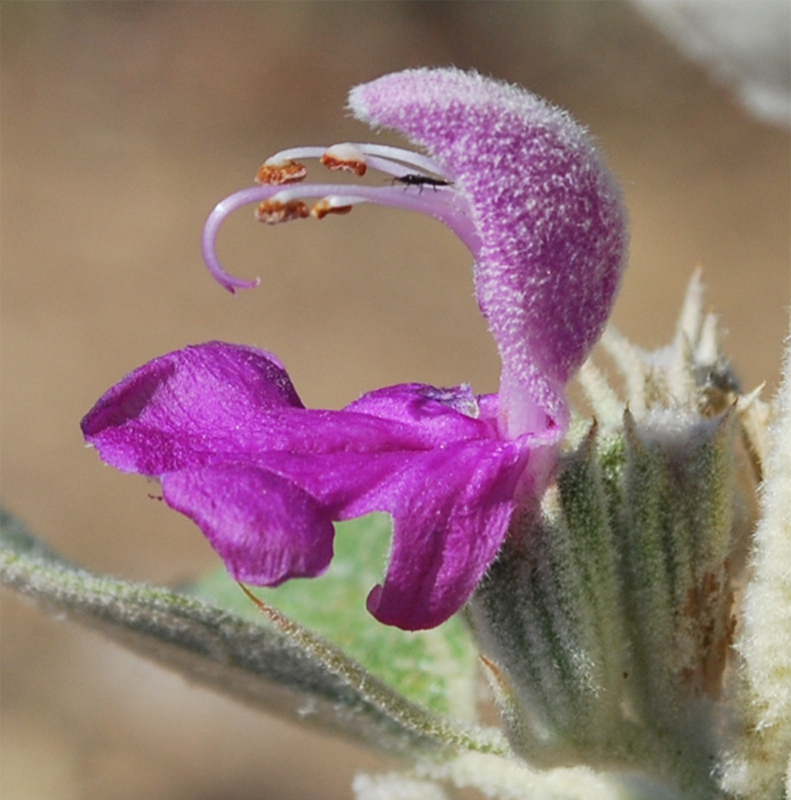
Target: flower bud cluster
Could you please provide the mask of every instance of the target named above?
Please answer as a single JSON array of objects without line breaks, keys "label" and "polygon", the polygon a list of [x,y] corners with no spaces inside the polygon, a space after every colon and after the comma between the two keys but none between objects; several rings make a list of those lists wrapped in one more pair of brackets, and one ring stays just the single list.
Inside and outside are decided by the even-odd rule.
[{"label": "flower bud cluster", "polygon": [[687,797],[715,792],[724,766],[720,761],[737,731],[729,681],[736,656],[733,646],[737,617],[734,599],[744,557],[745,516],[737,496],[741,473],[752,473],[751,459],[738,456],[740,431],[750,440],[744,420],[759,400],[743,397],[720,349],[716,319],[702,317],[702,291],[698,273],[692,281],[673,344],[656,352],[644,352],[610,330],[602,341],[624,380],[624,400],[591,362],[579,376],[594,411],[594,424],[578,422],[569,437],[573,444],[562,456],[557,480],[538,507],[523,516],[472,602],[471,618],[485,655],[487,672],[510,729],[513,747],[531,763],[552,767],[584,763],[637,772],[648,770]]}]

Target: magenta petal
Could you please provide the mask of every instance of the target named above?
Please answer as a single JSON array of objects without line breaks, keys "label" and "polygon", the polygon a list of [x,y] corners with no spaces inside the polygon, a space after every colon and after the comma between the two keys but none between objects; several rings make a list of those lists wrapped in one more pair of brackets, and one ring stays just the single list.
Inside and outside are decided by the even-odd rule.
[{"label": "magenta petal", "polygon": [[499,549],[518,499],[536,488],[536,450],[547,449],[541,431],[514,439],[502,439],[496,423],[498,398],[474,396],[467,386],[440,389],[416,383],[389,387],[367,394],[340,412],[304,409],[283,367],[272,355],[250,348],[214,343],[170,353],[138,369],[106,394],[82,422],[86,437],[109,463],[122,469],[160,476],[167,504],[197,522],[235,578],[259,585],[276,585],[289,578],[321,574],[332,557],[333,521],[353,518],[375,510],[391,513],[395,526],[391,561],[384,584],[371,594],[368,607],[382,622],[413,630],[433,627],[451,616],[467,601]]},{"label": "magenta petal", "polygon": [[86,440],[98,449],[103,459],[120,470],[155,475],[197,465],[200,453],[232,452],[246,449],[249,428],[260,427],[261,411],[302,408],[302,404],[284,368],[272,354],[252,348],[218,342],[212,342],[176,351],[151,361],[131,373],[106,393],[83,419],[81,425]]},{"label": "magenta petal", "polygon": [[381,622],[409,630],[431,628],[443,622],[464,605],[494,559],[505,537],[514,507],[514,483],[522,472],[524,457],[516,448],[498,447],[486,442],[468,443],[429,452],[414,462],[391,489],[393,493],[391,508],[395,525],[391,558],[384,584],[375,588],[368,598],[368,610]]},{"label": "magenta petal", "polygon": [[232,464],[225,466],[183,471],[162,476],[162,484],[165,502],[197,523],[221,558],[234,578],[257,585],[275,586],[290,578],[316,576],[326,571],[333,554],[334,527],[321,507],[310,495],[283,478],[249,465]]}]

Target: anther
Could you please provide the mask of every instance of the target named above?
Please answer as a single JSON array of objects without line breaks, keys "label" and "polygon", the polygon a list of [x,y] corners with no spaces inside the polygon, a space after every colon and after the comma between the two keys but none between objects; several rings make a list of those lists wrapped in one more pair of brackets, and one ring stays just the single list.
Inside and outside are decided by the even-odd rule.
[{"label": "anther", "polygon": [[336,205],[331,198],[324,198],[315,203],[310,212],[311,216],[319,220],[324,218],[327,214],[348,214],[352,209],[354,205],[350,204]]},{"label": "anther", "polygon": [[363,176],[368,168],[363,153],[357,148],[350,144],[337,144],[328,148],[321,157],[321,163],[330,170],[340,170],[354,173],[359,177]]},{"label": "anther", "polygon": [[279,185],[299,182],[305,178],[307,174],[307,169],[304,165],[292,160],[279,163],[273,163],[265,162],[259,169],[255,178],[256,183],[270,185]]},{"label": "anther", "polygon": [[297,219],[302,219],[307,218],[310,214],[308,207],[303,201],[297,200],[281,201],[270,199],[259,203],[256,212],[256,217],[259,221],[272,225]]}]

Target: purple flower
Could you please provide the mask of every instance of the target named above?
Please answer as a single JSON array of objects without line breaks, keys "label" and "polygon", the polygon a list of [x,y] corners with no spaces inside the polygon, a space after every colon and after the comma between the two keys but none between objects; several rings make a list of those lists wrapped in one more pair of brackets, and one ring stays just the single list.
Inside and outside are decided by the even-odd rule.
[{"label": "purple flower", "polygon": [[[370,593],[367,607],[380,621],[407,629],[433,628],[467,602],[502,545],[514,514],[533,505],[547,484],[569,419],[564,387],[600,335],[616,293],[626,254],[625,218],[618,189],[583,130],[564,113],[522,89],[453,69],[397,72],[351,90],[350,108],[364,122],[400,131],[431,155],[380,145],[354,144],[288,149],[267,160],[258,172],[259,185],[223,199],[207,220],[203,250],[211,273],[229,290],[256,285],[230,277],[217,260],[213,242],[223,218],[243,204],[258,203],[258,218],[269,223],[346,211],[367,201],[427,213],[453,229],[474,255],[477,299],[498,345],[503,367],[498,395],[476,396],[465,385],[446,390],[413,383],[379,389],[339,411],[305,410],[281,363],[268,352],[214,342],[167,354],[141,367],[104,395],[82,422],[84,434],[107,462],[122,470],[160,477],[166,502],[198,523],[237,580],[274,586],[291,577],[320,575],[332,560],[333,522],[375,511],[388,511],[395,520],[392,553],[385,580]],[[360,176],[372,168],[393,177],[389,185],[301,183],[308,157]]]}]

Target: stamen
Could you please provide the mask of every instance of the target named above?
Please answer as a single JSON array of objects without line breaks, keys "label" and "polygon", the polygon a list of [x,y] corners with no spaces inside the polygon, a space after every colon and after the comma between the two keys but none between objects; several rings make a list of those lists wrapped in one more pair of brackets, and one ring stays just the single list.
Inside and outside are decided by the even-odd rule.
[{"label": "stamen", "polygon": [[319,160],[331,169],[344,169],[359,175],[366,173],[363,165],[394,176],[404,175],[404,166],[410,168],[410,172],[418,172],[427,176],[432,174],[452,183],[456,177],[448,173],[447,169],[428,156],[408,150],[391,146],[366,143],[346,143],[335,144],[329,147],[307,146],[286,149],[277,153],[266,159],[261,168],[280,168],[289,163],[314,158]]},{"label": "stamen", "polygon": [[[376,168],[402,179],[407,185],[428,186],[437,191],[423,192],[410,192],[394,186],[380,187],[360,185],[324,184],[305,184],[293,185],[266,184],[241,190],[226,198],[217,205],[207,220],[202,239],[204,259],[213,277],[229,291],[256,286],[258,281],[241,280],[228,274],[219,261],[216,250],[216,238],[223,220],[235,210],[249,203],[258,203],[256,217],[269,225],[312,216],[319,220],[328,214],[346,214],[354,204],[365,203],[388,206],[427,214],[448,226],[461,239],[476,259],[482,246],[466,199],[450,186],[451,176],[444,172],[428,158],[395,148],[378,146],[344,145],[346,155],[351,154],[349,148],[357,148],[364,153],[364,160],[370,168],[377,162]],[[290,161],[307,158],[320,158],[327,153],[327,148],[305,147],[281,152],[267,160],[263,166],[281,169]],[[404,181],[404,163],[397,163],[378,156],[367,157],[365,150],[398,156],[401,162],[410,163],[411,169],[427,169],[443,177],[437,178],[410,172],[410,178]],[[310,209],[304,200],[315,197],[317,201]]]},{"label": "stamen", "polygon": [[366,173],[367,167],[365,158],[362,152],[356,146],[346,143],[333,145],[328,148],[321,156],[321,163],[330,170],[339,170],[351,172],[361,177]]},{"label": "stamen", "polygon": [[403,165],[407,165],[422,173],[432,173],[449,182],[453,182],[455,176],[448,173],[447,169],[429,157],[419,153],[401,148],[385,145],[355,143],[349,146],[356,147],[363,154],[371,168],[393,175],[400,175],[404,173]]},{"label": "stamen", "polygon": [[270,163],[271,160],[267,160],[259,169],[255,178],[256,183],[268,185],[279,185],[293,183],[301,181],[307,176],[307,168],[302,164],[293,160],[277,163]]},{"label": "stamen", "polygon": [[315,203],[310,211],[310,215],[319,220],[324,218],[327,214],[337,214],[341,215],[349,213],[353,209],[353,204],[350,199],[334,196],[328,196]]},{"label": "stamen", "polygon": [[323,146],[301,146],[280,151],[267,158],[264,163],[264,166],[279,166],[291,161],[301,161],[312,158],[319,159],[327,148]]},{"label": "stamen", "polygon": [[297,200],[280,201],[273,197],[258,204],[256,211],[256,218],[263,223],[272,225],[297,219],[304,219],[311,215],[307,206],[303,201]]}]

